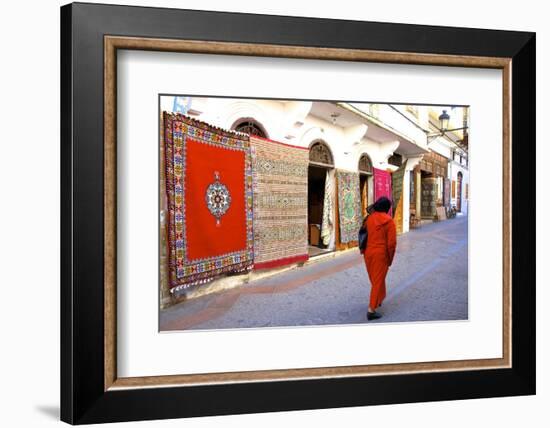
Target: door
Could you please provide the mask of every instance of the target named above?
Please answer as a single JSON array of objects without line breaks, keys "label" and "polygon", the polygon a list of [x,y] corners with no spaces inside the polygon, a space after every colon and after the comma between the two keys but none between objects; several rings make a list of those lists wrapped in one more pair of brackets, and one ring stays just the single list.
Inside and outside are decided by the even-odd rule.
[{"label": "door", "polygon": [[421,183],[422,193],[421,197],[422,217],[431,218],[435,217],[436,211],[436,179],[432,177],[425,177],[427,178],[422,178]]},{"label": "door", "polygon": [[462,182],[463,176],[461,172],[459,172],[457,178],[457,211],[461,213],[462,197]]},{"label": "door", "polygon": [[326,169],[319,167],[310,165],[308,173],[308,222],[309,244],[315,246],[322,247],[321,234],[321,228],[323,217],[323,210],[325,187]]}]

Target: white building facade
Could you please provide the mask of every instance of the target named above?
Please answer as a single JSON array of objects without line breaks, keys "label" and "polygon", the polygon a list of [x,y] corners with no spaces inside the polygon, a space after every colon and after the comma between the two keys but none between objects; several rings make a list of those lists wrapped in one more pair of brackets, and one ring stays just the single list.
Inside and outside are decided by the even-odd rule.
[{"label": "white building facade", "polygon": [[[219,128],[252,133],[268,139],[288,144],[312,149],[314,145],[327,149],[330,160],[325,164],[312,161],[310,171],[312,182],[317,180],[329,190],[336,186],[326,186],[326,180],[335,182],[335,170],[355,171],[360,173],[362,192],[364,191],[363,210],[375,200],[373,169],[393,174],[401,168],[402,184],[400,207],[394,215],[399,234],[407,232],[414,219],[429,219],[422,212],[422,184],[433,172],[419,173],[421,161],[427,157],[441,155],[447,163],[444,174],[438,168],[434,184],[438,196],[432,204],[443,206],[444,199],[441,195],[445,187],[444,177],[455,183],[453,196],[449,202],[467,213],[468,177],[467,155],[461,151],[456,151],[452,144],[443,137],[430,140],[428,135],[433,116],[437,111],[433,107],[359,103],[342,103],[319,101],[298,101],[193,97],[185,98],[185,102],[170,96],[162,96],[161,101],[161,111],[175,111],[178,103],[185,105],[185,114]],[[335,234],[333,230],[326,249],[336,250]],[[320,219],[316,218],[309,223],[320,224]]]},{"label": "white building facade", "polygon": [[[445,157],[448,163],[446,178],[443,182],[443,201],[444,205],[455,208],[458,215],[467,215],[468,211],[469,191],[469,168],[468,145],[468,138],[467,127],[469,118],[468,116],[469,112],[468,108],[460,108],[454,107],[449,122],[449,129],[455,129],[458,131],[451,131],[435,137],[428,144],[431,151]],[[432,109],[431,114],[433,118],[438,114],[437,110]],[[445,188],[447,188],[448,195],[444,195]],[[444,185],[446,180],[447,186]]]}]

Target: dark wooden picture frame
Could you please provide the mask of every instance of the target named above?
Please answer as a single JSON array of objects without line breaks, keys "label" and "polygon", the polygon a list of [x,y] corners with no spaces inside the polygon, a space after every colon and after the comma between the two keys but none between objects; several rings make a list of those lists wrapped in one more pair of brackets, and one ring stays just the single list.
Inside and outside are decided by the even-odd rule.
[{"label": "dark wooden picture frame", "polygon": [[[291,410],[535,394],[535,33],[226,13],[77,3],[61,7],[61,420],[75,424]],[[501,69],[503,74],[503,303],[503,355],[502,359],[431,363],[306,369],[139,378],[117,378],[116,365],[116,49],[125,49],[298,58],[473,67]]]}]

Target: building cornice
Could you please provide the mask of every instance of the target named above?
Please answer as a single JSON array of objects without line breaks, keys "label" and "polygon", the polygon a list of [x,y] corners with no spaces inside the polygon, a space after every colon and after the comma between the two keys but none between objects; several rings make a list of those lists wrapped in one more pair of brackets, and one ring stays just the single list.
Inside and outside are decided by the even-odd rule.
[{"label": "building cornice", "polygon": [[415,145],[424,153],[428,153],[428,150],[422,147],[415,141],[401,132],[390,126],[382,121],[359,109],[355,107],[348,103],[340,102],[336,102],[335,104],[344,109],[351,112],[376,126],[394,134],[400,139]]}]

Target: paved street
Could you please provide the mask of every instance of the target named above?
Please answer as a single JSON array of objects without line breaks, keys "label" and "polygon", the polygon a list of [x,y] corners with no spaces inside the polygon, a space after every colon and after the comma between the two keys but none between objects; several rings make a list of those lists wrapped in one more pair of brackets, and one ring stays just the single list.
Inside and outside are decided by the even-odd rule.
[{"label": "paved street", "polygon": [[366,321],[370,285],[362,257],[356,249],[267,278],[252,282],[236,289],[187,301],[162,311],[160,316],[161,330],[206,329],[364,323],[424,321],[437,320],[463,320],[468,318],[468,225],[466,216],[425,225],[398,237],[397,253],[387,279],[387,296],[379,311],[383,316],[380,320]]}]

